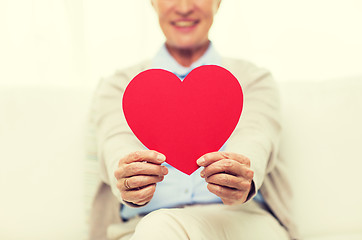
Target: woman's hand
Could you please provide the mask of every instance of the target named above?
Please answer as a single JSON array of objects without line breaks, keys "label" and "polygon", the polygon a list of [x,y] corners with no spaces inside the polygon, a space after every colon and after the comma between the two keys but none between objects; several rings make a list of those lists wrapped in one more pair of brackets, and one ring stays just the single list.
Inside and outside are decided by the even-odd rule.
[{"label": "woman's hand", "polygon": [[117,180],[117,188],[119,189],[122,198],[125,202],[140,206],[147,204],[152,198],[156,187],[156,183],[161,182],[168,171],[167,167],[160,165],[167,159],[164,155],[155,151],[149,150],[143,151],[133,152],[120,160],[118,167],[114,174]]},{"label": "woman's hand", "polygon": [[229,205],[240,204],[245,202],[250,191],[254,172],[250,168],[250,160],[246,157],[240,154],[223,152],[213,152],[204,155],[196,161],[198,165],[204,167],[200,174],[205,179],[208,184],[208,190],[221,198],[224,204]]}]

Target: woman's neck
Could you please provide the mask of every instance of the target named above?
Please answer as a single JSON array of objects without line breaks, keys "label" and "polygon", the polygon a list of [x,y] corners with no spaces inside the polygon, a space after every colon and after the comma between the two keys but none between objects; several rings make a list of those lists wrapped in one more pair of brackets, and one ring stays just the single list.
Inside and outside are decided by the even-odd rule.
[{"label": "woman's neck", "polygon": [[169,45],[166,42],[166,47],[169,52],[174,59],[181,65],[185,67],[189,67],[192,63],[196,61],[205,53],[209,46],[210,42],[211,41],[207,41],[206,43],[197,47],[193,48],[186,49],[174,47]]}]

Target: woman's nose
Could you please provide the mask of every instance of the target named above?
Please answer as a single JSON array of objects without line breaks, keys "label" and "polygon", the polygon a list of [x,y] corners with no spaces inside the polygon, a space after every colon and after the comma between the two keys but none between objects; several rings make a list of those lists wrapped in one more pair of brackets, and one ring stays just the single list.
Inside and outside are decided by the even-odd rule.
[{"label": "woman's nose", "polygon": [[183,15],[188,15],[193,11],[194,5],[194,0],[177,0],[176,3],[176,8],[175,8],[177,13]]}]

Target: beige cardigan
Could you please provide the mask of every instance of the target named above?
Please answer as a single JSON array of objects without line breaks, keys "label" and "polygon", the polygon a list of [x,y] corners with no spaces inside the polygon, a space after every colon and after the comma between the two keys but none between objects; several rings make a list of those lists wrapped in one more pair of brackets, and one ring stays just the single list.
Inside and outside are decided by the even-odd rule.
[{"label": "beige cardigan", "polygon": [[[291,190],[287,182],[285,165],[278,155],[278,150],[281,127],[280,122],[280,109],[279,96],[276,84],[269,72],[245,61],[223,58],[222,66],[231,71],[240,82],[244,93],[244,106],[241,118],[235,130],[229,139],[224,151],[240,153],[251,159],[251,167],[254,171],[254,183],[256,190],[249,195],[249,199],[256,195],[256,191],[260,191],[270,209],[275,216],[288,231],[292,239],[297,239],[296,229],[291,217],[289,205],[291,200]],[[124,90],[133,77],[143,70],[150,68],[150,60],[122,71],[117,72],[112,77],[101,80],[95,94],[91,122],[96,129],[97,149],[101,182],[99,184],[93,203],[90,219],[90,239],[95,240],[105,239],[108,225],[121,222],[119,211],[122,201],[120,193],[116,187],[116,181],[114,173],[120,158],[134,151],[145,149],[129,128],[124,117],[121,103]]]}]

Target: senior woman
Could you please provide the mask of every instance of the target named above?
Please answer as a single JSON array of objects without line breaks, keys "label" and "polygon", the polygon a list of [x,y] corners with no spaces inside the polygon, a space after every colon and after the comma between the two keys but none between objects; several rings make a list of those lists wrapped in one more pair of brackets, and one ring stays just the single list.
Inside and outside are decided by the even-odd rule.
[{"label": "senior woman", "polygon": [[[290,239],[296,237],[295,230],[288,211],[288,203],[290,192],[284,174],[283,162],[278,158],[278,140],[280,133],[280,119],[278,95],[275,83],[268,71],[259,68],[249,62],[221,57],[209,41],[208,34],[221,0],[151,0],[152,5],[158,15],[160,26],[166,38],[166,42],[153,59],[121,71],[101,82],[96,92],[94,102],[94,123],[96,128],[101,181],[94,201],[91,218],[91,239],[256,239]],[[244,107],[243,114],[234,132],[220,151],[208,153],[196,161],[200,168],[190,176],[181,173],[165,162],[166,158],[162,153],[146,149],[128,127],[120,104],[125,88],[132,78],[142,71],[151,68],[161,68],[174,72],[182,81],[193,68],[208,64],[220,65],[232,72],[240,82],[244,91]]]}]

